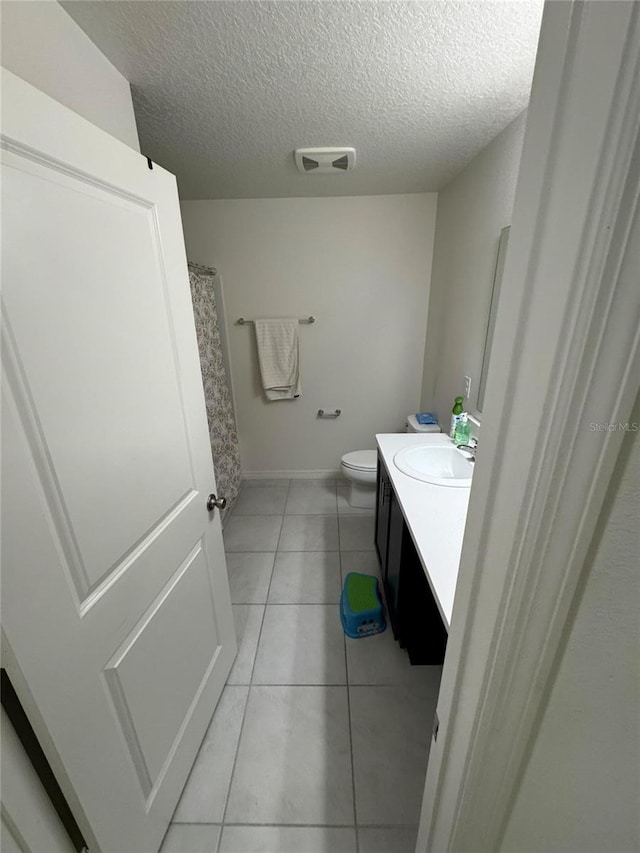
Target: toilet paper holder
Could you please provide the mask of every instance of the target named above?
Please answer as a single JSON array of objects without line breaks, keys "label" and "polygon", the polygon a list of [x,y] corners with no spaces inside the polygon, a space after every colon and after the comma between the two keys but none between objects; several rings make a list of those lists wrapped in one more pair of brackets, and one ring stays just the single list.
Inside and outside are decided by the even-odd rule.
[{"label": "toilet paper holder", "polygon": [[318,409],[317,418],[334,419],[340,416],[342,410],[337,409],[333,412],[326,412],[322,409]]}]

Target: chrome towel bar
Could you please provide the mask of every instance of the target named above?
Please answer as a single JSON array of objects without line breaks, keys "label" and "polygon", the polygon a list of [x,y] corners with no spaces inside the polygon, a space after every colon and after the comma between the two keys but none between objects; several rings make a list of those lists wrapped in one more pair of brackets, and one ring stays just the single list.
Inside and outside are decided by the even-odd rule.
[{"label": "chrome towel bar", "polygon": [[[302,324],[312,324],[316,322],[316,318],[312,315],[306,318],[301,318],[297,321]],[[244,325],[248,323],[252,323],[255,321],[252,319],[245,319],[244,317],[240,317],[236,322],[240,325]]]}]

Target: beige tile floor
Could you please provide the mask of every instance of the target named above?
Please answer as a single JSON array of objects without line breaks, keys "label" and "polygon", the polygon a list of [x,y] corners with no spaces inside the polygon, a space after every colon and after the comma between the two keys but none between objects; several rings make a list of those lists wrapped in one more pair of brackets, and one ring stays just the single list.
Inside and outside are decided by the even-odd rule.
[{"label": "beige tile floor", "polygon": [[167,833],[161,853],[413,853],[429,746],[429,738],[441,673],[440,667],[411,667],[405,654],[394,641],[390,629],[375,637],[353,640],[345,637],[339,621],[338,604],[342,581],[348,571],[379,572],[373,545],[373,513],[349,507],[345,484],[335,480],[273,480],[246,482],[223,531],[239,648],[238,656]]}]

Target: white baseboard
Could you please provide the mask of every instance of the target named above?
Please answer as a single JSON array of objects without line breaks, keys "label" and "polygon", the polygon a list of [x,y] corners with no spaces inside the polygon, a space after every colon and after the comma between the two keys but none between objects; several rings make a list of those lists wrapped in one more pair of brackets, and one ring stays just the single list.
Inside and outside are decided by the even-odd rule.
[{"label": "white baseboard", "polygon": [[314,469],[312,470],[287,470],[265,471],[243,471],[242,474],[243,479],[333,479],[342,477],[340,469]]}]

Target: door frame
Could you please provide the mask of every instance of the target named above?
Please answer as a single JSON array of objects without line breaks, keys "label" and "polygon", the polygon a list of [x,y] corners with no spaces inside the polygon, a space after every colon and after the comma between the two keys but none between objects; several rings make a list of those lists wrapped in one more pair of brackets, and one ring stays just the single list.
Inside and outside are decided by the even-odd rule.
[{"label": "door frame", "polygon": [[619,429],[598,431],[591,424],[628,422],[640,388],[640,299],[630,251],[640,243],[640,5],[633,2],[612,3],[579,1],[545,4],[500,302],[478,454],[438,706],[439,738],[432,742],[416,851],[498,850],[516,787],[568,628],[567,619],[624,434]]}]

